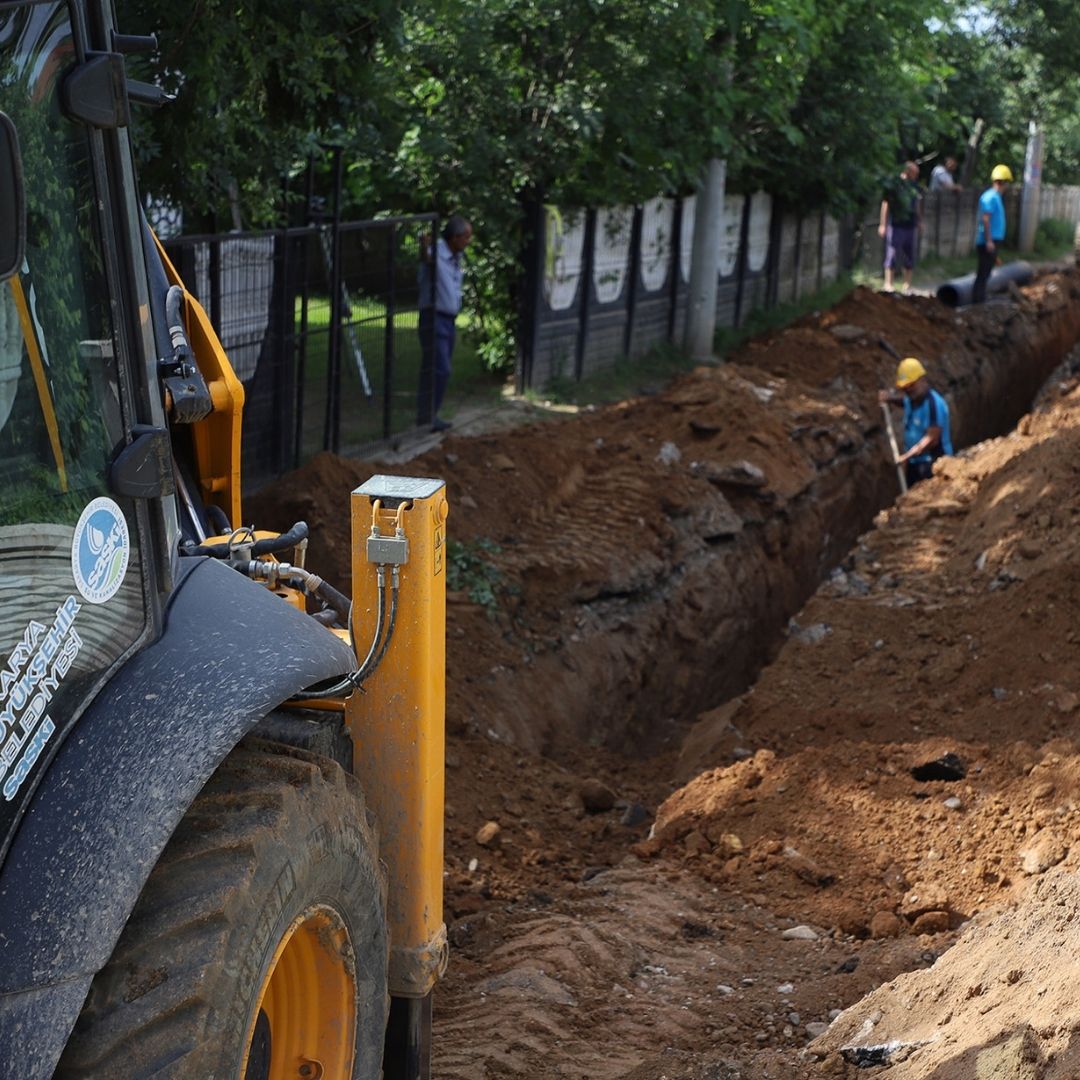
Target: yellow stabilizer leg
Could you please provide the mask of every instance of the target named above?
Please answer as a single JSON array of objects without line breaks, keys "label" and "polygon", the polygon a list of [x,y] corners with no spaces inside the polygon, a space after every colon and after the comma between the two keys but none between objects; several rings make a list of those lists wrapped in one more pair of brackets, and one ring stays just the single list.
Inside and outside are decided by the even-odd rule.
[{"label": "yellow stabilizer leg", "polygon": [[[378,619],[381,579],[384,584],[383,638],[392,634],[378,665],[362,682],[365,692],[349,696],[345,720],[354,744],[354,770],[377,817],[381,856],[389,870],[387,915],[391,943],[390,994],[414,999],[428,994],[445,969],[447,958],[446,930],[442,913],[444,769],[446,524],[448,505],[442,480],[376,476],[352,493],[352,567],[355,646],[361,664],[369,653]],[[391,629],[390,602],[397,579],[397,600]]]}]

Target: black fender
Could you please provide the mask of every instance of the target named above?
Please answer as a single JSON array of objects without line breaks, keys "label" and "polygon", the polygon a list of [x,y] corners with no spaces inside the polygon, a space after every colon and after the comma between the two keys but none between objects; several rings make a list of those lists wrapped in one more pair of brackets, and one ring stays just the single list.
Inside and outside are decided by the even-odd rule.
[{"label": "black fender", "polygon": [[51,1077],[96,972],[107,962],[149,874],[184,813],[220,762],[260,719],[299,690],[356,668],[354,654],[338,637],[267,590],[213,559],[184,559],[184,578],[170,597],[163,636],[126,662],[83,714],[46,773],[16,835],[0,875],[0,1076]]}]

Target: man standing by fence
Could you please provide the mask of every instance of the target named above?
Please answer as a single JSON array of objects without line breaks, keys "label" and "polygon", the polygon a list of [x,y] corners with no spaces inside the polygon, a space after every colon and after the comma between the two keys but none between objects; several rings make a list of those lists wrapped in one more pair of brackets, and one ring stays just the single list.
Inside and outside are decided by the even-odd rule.
[{"label": "man standing by fence", "polygon": [[936,164],[931,173],[930,186],[930,192],[951,191],[958,192],[962,190],[961,186],[955,181],[954,177],[957,167],[957,162],[954,157],[950,156],[945,158],[943,163]]},{"label": "man standing by fence", "polygon": [[422,240],[418,278],[420,295],[419,330],[421,345],[421,367],[418,397],[418,425],[430,424],[433,431],[445,431],[453,425],[438,416],[449,380],[456,333],[456,318],[462,307],[463,254],[472,239],[472,227],[469,221],[459,215],[452,215],[448,220],[441,236],[433,246],[429,236]]},{"label": "man standing by fence", "polygon": [[1002,163],[993,168],[991,175],[991,186],[982,193],[979,200],[976,244],[977,260],[976,278],[972,288],[972,303],[981,303],[985,301],[988,281],[998,258],[997,246],[1006,238],[1006,216],[1002,195],[1014,178],[1010,168]]},{"label": "man standing by fence", "polygon": [[893,178],[886,187],[880,211],[879,234],[887,242],[884,264],[884,287],[887,292],[892,292],[894,270],[898,263],[903,269],[904,292],[910,289],[915,261],[918,231],[921,227],[921,210],[922,194],[918,184],[919,168],[915,162],[907,161],[898,177]]}]

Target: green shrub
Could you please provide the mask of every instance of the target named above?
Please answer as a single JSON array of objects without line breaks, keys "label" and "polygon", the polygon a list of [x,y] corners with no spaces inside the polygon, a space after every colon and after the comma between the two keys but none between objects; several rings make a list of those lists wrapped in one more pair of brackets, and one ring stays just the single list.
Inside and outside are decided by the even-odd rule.
[{"label": "green shrub", "polygon": [[498,606],[498,594],[503,588],[503,574],[489,557],[499,553],[501,548],[489,539],[482,537],[470,542],[449,540],[447,546],[447,586],[449,590],[466,593],[471,601],[483,607],[492,615]]},{"label": "green shrub", "polygon": [[1035,244],[1035,250],[1037,254],[1055,257],[1066,253],[1072,249],[1076,227],[1075,223],[1065,219],[1055,218],[1050,218],[1039,222],[1036,233]]}]

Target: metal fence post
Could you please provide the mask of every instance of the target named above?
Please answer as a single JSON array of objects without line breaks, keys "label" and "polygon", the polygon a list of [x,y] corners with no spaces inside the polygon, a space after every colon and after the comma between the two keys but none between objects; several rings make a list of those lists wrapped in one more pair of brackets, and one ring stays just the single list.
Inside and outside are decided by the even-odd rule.
[{"label": "metal fence post", "polygon": [[325,415],[323,449],[337,453],[340,448],[340,399],[341,377],[340,363],[341,319],[341,212],[340,201],[343,173],[343,160],[341,148],[334,148],[335,195],[331,231],[330,322],[328,338],[327,377],[327,395]]},{"label": "metal fence post", "polygon": [[[308,317],[310,274],[310,244],[313,234],[309,227],[296,239],[301,253],[302,271],[299,294],[301,303],[299,332],[299,346],[296,354],[295,383],[294,454],[294,467],[299,467],[303,453],[304,420],[308,331]],[[293,312],[293,323],[295,332],[295,312]]]},{"label": "metal fence post", "polygon": [[392,407],[395,352],[396,265],[396,255],[398,231],[397,226],[389,226],[387,258],[387,279],[390,285],[385,307],[383,387],[383,438],[389,438],[392,433]]},{"label": "metal fence post", "polygon": [[283,434],[289,431],[291,416],[297,412],[295,399],[296,383],[292,301],[292,277],[288,228],[280,230],[274,241],[276,268],[273,306],[277,313],[275,334],[280,366],[275,365],[275,387],[277,430],[282,435],[275,440],[275,470],[279,475],[289,469],[292,455],[289,440]]},{"label": "metal fence post", "polygon": [[220,338],[221,334],[221,246],[223,242],[222,237],[214,237],[208,243],[209,308],[209,318],[216,335]]},{"label": "metal fence post", "polygon": [[524,270],[518,308],[519,337],[515,378],[515,392],[521,394],[531,387],[539,333],[540,307],[543,286],[547,239],[546,232],[546,216],[542,197],[538,194],[533,200],[523,200],[523,212],[526,222],[523,262]]},{"label": "metal fence post", "polygon": [[669,299],[667,333],[668,343],[674,343],[676,339],[677,315],[682,252],[682,220],[685,200],[681,197],[676,199],[673,217],[670,268]]},{"label": "metal fence post", "polygon": [[783,206],[779,199],[773,198],[770,211],[769,242],[767,258],[765,308],[767,309],[775,307],[778,301],[779,289],[780,250],[783,230]]},{"label": "metal fence post", "polygon": [[641,239],[643,220],[643,207],[635,205],[632,221],[629,260],[628,297],[623,339],[623,354],[627,359],[631,356],[637,298],[640,277]]},{"label": "metal fence post", "polygon": [[574,376],[575,381],[581,381],[584,375],[585,360],[590,320],[590,302],[595,253],[596,209],[589,209],[586,213],[586,222],[581,280],[581,297],[579,311],[579,327],[575,353]]},{"label": "metal fence post", "polygon": [[733,317],[733,327],[738,328],[741,324],[741,318],[744,295],[745,275],[748,258],[748,241],[753,193],[744,196],[740,228],[736,270],[736,290]]},{"label": "metal fence post", "polygon": [[816,290],[820,292],[824,283],[824,245],[826,226],[826,215],[823,210],[820,215],[819,224],[817,255],[818,260],[816,286]]},{"label": "metal fence post", "polygon": [[796,218],[795,253],[793,275],[793,289],[792,302],[796,302],[800,299],[801,290],[802,249],[803,227],[804,219],[800,213]]}]

